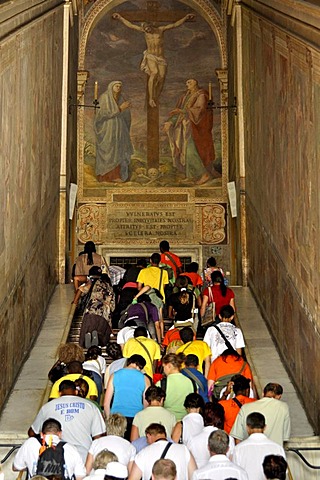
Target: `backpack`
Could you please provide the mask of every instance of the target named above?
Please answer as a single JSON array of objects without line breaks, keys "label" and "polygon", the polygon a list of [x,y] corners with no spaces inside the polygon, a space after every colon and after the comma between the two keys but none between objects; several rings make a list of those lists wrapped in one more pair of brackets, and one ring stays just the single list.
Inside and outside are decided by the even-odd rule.
[{"label": "backpack", "polygon": [[[139,305],[140,305],[145,316],[145,321],[141,319],[136,314],[136,318],[129,318],[132,313],[133,308],[130,307],[134,307],[136,306],[131,304],[127,307],[127,308],[122,311],[120,315],[121,315],[118,323],[118,328],[122,328],[126,326],[126,322],[129,320],[134,320],[137,326],[144,326],[146,327],[149,320],[149,314],[146,305],[142,302],[135,305]],[[131,312],[130,314],[130,310],[131,308]]]},{"label": "backpack", "polygon": [[159,266],[160,269],[164,271],[167,271],[168,275],[169,282],[169,286],[171,283],[172,287],[175,283],[175,275],[174,271],[170,265],[164,263],[160,263]]},{"label": "backpack", "polygon": [[36,474],[41,475],[46,477],[55,476],[61,477],[64,480],[68,480],[69,477],[66,474],[64,454],[64,446],[66,442],[60,441],[56,446],[48,447],[41,453],[40,453],[37,465]]}]

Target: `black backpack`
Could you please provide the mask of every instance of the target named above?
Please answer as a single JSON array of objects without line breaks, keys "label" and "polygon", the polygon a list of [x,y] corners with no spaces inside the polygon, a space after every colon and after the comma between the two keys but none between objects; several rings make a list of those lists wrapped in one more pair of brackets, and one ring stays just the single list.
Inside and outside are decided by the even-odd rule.
[{"label": "black backpack", "polygon": [[48,478],[52,476],[56,476],[60,477],[64,480],[68,480],[69,477],[66,474],[64,455],[64,446],[66,442],[60,441],[56,446],[48,447],[39,455],[36,472],[37,475],[41,475]]}]

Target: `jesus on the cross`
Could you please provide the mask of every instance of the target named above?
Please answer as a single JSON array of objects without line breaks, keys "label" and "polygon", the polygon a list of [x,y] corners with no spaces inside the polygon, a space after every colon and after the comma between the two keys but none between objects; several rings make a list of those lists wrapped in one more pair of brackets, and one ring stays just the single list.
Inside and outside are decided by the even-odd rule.
[{"label": "jesus on the cross", "polygon": [[153,108],[157,106],[156,102],[160,95],[164,85],[167,68],[167,62],[164,56],[164,41],[163,39],[165,31],[176,28],[182,25],[187,21],[195,18],[195,14],[188,14],[176,22],[157,27],[150,23],[145,22],[140,26],[135,24],[124,18],[118,13],[113,13],[112,18],[120,21],[129,28],[144,33],[147,47],[143,54],[143,58],[140,66],[141,70],[147,73],[148,77],[148,100],[149,106]]}]

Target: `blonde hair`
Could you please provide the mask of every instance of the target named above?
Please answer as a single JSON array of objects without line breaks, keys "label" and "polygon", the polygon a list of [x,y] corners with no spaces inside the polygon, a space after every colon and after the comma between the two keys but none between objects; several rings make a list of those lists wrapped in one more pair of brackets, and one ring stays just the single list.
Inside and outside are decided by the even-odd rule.
[{"label": "blonde hair", "polygon": [[178,354],[172,353],[170,353],[165,355],[162,360],[163,365],[171,363],[174,367],[180,370],[181,370],[183,364],[184,362],[185,356],[182,352]]},{"label": "blonde hair", "polygon": [[84,362],[85,358],[84,352],[82,348],[79,344],[69,342],[71,343],[61,344],[58,350],[58,357],[60,361],[61,362],[67,364],[73,361],[78,361],[82,363]]},{"label": "blonde hair", "polygon": [[116,413],[110,415],[108,419],[106,420],[106,424],[107,434],[109,435],[113,435],[121,437],[123,437],[127,427],[127,419],[123,415]]},{"label": "blonde hair", "polygon": [[118,461],[118,457],[112,452],[106,449],[105,449],[100,452],[97,455],[94,460],[93,467],[94,470],[101,469],[105,469],[109,462],[116,462]]}]

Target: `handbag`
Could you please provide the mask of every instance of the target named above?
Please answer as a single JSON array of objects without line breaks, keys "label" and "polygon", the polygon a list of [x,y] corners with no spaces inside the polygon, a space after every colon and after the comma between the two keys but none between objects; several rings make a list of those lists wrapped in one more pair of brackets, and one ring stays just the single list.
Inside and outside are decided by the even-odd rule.
[{"label": "handbag", "polygon": [[211,289],[211,287],[208,287],[208,305],[207,305],[205,313],[201,320],[201,326],[207,326],[215,322],[215,304],[213,296]]},{"label": "handbag", "polygon": [[51,382],[54,383],[62,377],[66,375],[68,373],[66,364],[65,364],[58,359],[57,361],[50,370],[48,374],[48,377]]}]

